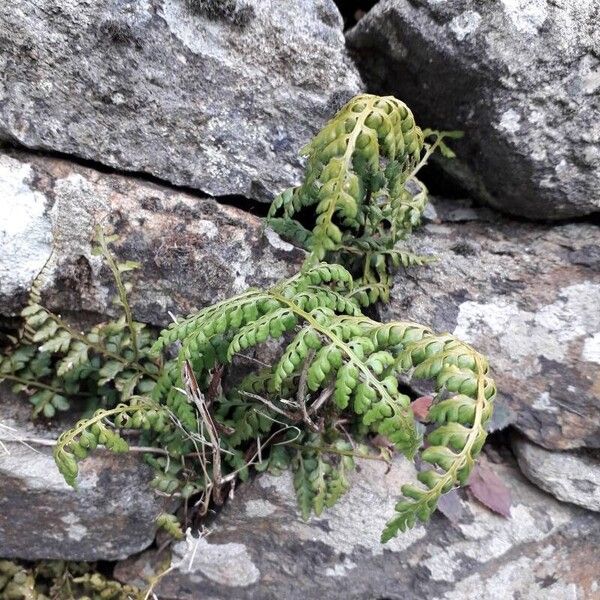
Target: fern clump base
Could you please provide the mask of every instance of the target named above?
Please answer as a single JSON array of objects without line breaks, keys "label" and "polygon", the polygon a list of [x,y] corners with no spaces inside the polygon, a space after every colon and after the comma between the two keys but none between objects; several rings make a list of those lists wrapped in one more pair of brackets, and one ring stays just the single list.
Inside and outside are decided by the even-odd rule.
[{"label": "fern clump base", "polygon": [[[294,482],[304,515],[310,506],[317,514],[337,500],[348,488],[348,473],[354,466],[353,440],[365,440],[370,433],[382,434],[407,458],[418,456],[431,467],[417,476],[421,485],[407,485],[401,490],[406,497],[397,507],[398,512],[384,533],[384,539],[429,518],[442,494],[465,482],[485,439],[485,426],[491,415],[495,386],[488,374],[488,362],[468,345],[447,334],[439,335],[421,325],[408,322],[380,323],[362,315],[356,304],[344,300],[352,291],[352,277],[342,266],[321,263],[265,292],[241,295],[222,304],[218,325],[209,308],[163,332],[154,349],[176,342],[181,346],[179,361],[188,361],[200,381],[204,379],[207,393],[211,384],[210,373],[220,354],[227,364],[237,353],[286,334],[293,334],[277,363],[247,377],[215,414],[215,429],[226,432],[220,436],[221,447],[234,452],[242,430],[249,441],[270,436],[275,422],[280,429],[276,460],[291,464],[295,471]],[[433,381],[438,394],[428,416],[435,425],[427,436],[428,447],[422,450],[422,440],[410,406],[410,398],[399,391],[399,379],[407,375]],[[181,369],[174,366],[163,398],[159,381],[157,399],[175,408],[181,405],[188,409],[184,382],[180,378]],[[307,296],[306,289],[316,285],[320,289]],[[268,460],[258,468],[268,468]]]},{"label": "fern clump base", "polygon": [[[189,524],[223,502],[252,472],[292,470],[300,511],[305,518],[335,504],[349,488],[357,459],[378,457],[368,442],[373,435],[384,436],[399,453],[426,466],[398,492],[402,495],[382,535],[382,542],[430,517],[444,493],[465,484],[484,443],[495,392],[486,358],[450,334],[432,332],[426,325],[402,321],[382,323],[372,318],[367,307],[389,298],[393,271],[426,264],[434,259],[415,255],[402,246],[407,236],[418,225],[427,202],[427,188],[415,177],[434,150],[452,156],[444,140],[458,133],[421,131],[407,106],[392,97],[361,95],[350,101],[302,151],[308,162],[302,184],[279,195],[274,202],[266,223],[307,250],[307,258],[299,273],[266,289],[251,289],[174,322],[159,335],[133,320],[123,279],[134,264],[117,262],[110,249],[111,239],[98,231],[98,246],[113,274],[122,317],[82,333],[68,326],[60,317],[44,309],[36,286],[24,314],[25,326],[19,346],[0,363],[1,377],[29,393],[36,414],[48,418],[77,401],[87,410],[82,419],[58,438],[53,457],[69,485],[76,485],[80,461],[100,445],[116,452],[128,452],[133,432],[155,474],[152,484],[158,493],[183,499]],[[416,421],[402,383],[411,378],[429,380],[436,390],[426,428]],[[165,514],[156,523],[177,539],[184,535],[175,517]],[[280,351],[268,364],[253,358],[262,345],[275,342]],[[240,356],[261,364],[239,381],[234,376]],[[313,215],[308,227],[305,214]]]},{"label": "fern clump base", "polygon": [[[200,494],[204,512],[212,501],[220,504],[233,480],[248,478],[250,468],[275,471],[291,466],[302,514],[320,513],[349,489],[348,475],[362,451],[355,451],[356,442],[367,441],[370,432],[386,436],[402,454],[413,459],[417,453],[431,468],[418,474],[420,485],[406,485],[401,491],[407,498],[398,504],[398,515],[390,521],[384,539],[430,516],[442,494],[465,482],[484,441],[495,389],[484,358],[451,335],[438,335],[422,325],[408,322],[379,323],[362,314],[356,302],[346,299],[352,291],[352,277],[342,266],[320,263],[266,291],[252,290],[192,315],[163,331],[151,351],[156,354],[177,343],[179,356],[166,363],[150,397],[135,397],[110,409],[101,409],[62,435],[54,453],[58,466],[69,483],[76,484],[77,463],[99,444],[118,452],[129,449],[119,430],[142,430],[144,443],[163,449],[168,457],[149,455],[148,460],[156,468],[155,487],[163,493],[190,497]],[[227,394],[215,384],[216,374],[238,354],[286,334],[290,340],[275,363],[247,376],[240,385]],[[427,437],[428,447],[421,450],[422,439],[410,407],[410,398],[398,390],[399,377],[410,375],[435,382],[439,401],[433,404],[429,416],[435,425]]]}]

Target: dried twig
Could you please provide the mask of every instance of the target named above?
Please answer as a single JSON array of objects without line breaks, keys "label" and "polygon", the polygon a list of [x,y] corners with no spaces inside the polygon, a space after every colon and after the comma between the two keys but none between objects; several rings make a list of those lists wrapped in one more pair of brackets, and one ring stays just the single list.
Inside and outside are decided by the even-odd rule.
[{"label": "dried twig", "polygon": [[202,425],[206,427],[207,433],[211,442],[212,450],[212,476],[211,480],[213,485],[212,493],[212,497],[216,505],[222,505],[224,500],[222,493],[222,477],[221,458],[220,437],[206,403],[205,398],[199,387],[191,365],[186,359],[183,366],[183,376],[186,386],[187,395],[197,408],[201,418]]},{"label": "dried twig", "polygon": [[275,412],[293,421],[299,420],[299,417],[297,413],[292,413],[278,407],[270,401],[262,396],[250,392],[244,391],[240,391],[240,394],[259,401],[264,404]]},{"label": "dried twig", "polygon": [[206,402],[207,408],[211,407],[215,399],[218,398],[221,392],[221,381],[224,370],[224,365],[217,365],[214,369],[212,373],[211,378],[206,395]]},{"label": "dried twig", "polygon": [[317,413],[324,403],[328,401],[333,394],[334,390],[334,386],[330,385],[322,390],[321,394],[319,396],[311,406],[309,410],[308,409],[308,414],[313,414]]}]

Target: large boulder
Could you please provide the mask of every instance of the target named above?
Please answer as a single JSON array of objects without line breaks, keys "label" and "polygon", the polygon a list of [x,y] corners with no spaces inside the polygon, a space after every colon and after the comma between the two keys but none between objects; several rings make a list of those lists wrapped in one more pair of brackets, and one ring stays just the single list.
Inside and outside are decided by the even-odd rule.
[{"label": "large boulder", "polygon": [[82,462],[76,490],[68,486],[54,464],[51,445],[60,431],[59,426],[50,428],[29,422],[30,406],[25,401],[14,397],[5,387],[0,387],[0,529],[0,557],[31,560],[52,559],[86,561],[123,559],[146,548],[153,542],[156,531],[155,517],[174,508],[173,500],[158,496],[149,484],[153,469],[144,464],[140,454],[117,455],[99,450]]},{"label": "large boulder", "polygon": [[62,160],[14,152],[0,155],[0,314],[7,316],[17,314],[27,298],[27,289],[43,268],[44,300],[49,307],[64,313],[109,314],[114,310],[111,300],[114,290],[110,273],[100,257],[92,256],[92,238],[96,224],[101,224],[120,236],[114,247],[121,259],[138,261],[142,267],[127,276],[133,285],[131,300],[135,318],[158,326],[170,321],[169,313],[184,314],[255,286],[265,286],[294,273],[304,255],[270,231],[263,234],[261,220],[250,213],[215,201],[128,177],[104,173]]},{"label": "large boulder", "polygon": [[446,165],[470,190],[497,207],[518,215],[547,219],[589,214],[600,211],[600,120],[600,9],[597,2],[571,0],[556,3],[549,0],[482,2],[466,0],[381,0],[348,35],[349,45],[354,49],[364,78],[375,92],[395,94],[414,108],[418,122],[436,128],[465,130],[465,139],[455,145],[460,159]]},{"label": "large boulder", "polygon": [[517,458],[519,466],[528,479],[560,500],[582,506],[590,510],[600,511],[600,452],[596,450],[565,451],[561,452],[551,451],[532,443],[520,436],[516,436],[511,445]]},{"label": "large boulder", "polygon": [[[299,517],[290,473],[278,477],[263,476],[242,488],[211,524],[205,537],[177,544],[173,550],[172,569],[154,590],[162,600],[190,600],[200,598],[291,600],[352,598],[459,600],[467,598],[592,598],[597,591],[597,569],[595,551],[600,528],[600,516],[558,501],[534,488],[509,461],[492,467],[510,488],[512,495],[511,519],[500,517],[463,495],[458,501],[463,515],[453,523],[437,513],[427,526],[420,525],[383,546],[379,541],[381,530],[397,501],[399,486],[414,476],[414,468],[398,457],[390,470],[378,461],[363,461],[353,478],[353,487],[335,507],[305,523]],[[116,577],[142,585],[154,566],[151,552],[117,565]]]},{"label": "large boulder", "polygon": [[346,53],[341,18],[333,0],[305,0],[289,3],[254,0],[170,0],[67,2],[19,0],[0,4],[0,136],[31,148],[52,150],[94,160],[119,169],[143,172],[214,195],[238,195],[266,200],[299,177],[298,151],[331,114],[333,109],[361,90],[360,77]]},{"label": "large boulder", "polygon": [[531,440],[548,448],[566,449],[584,446],[600,447],[600,255],[600,226],[578,223],[550,227],[505,219],[487,209],[476,209],[463,203],[439,201],[431,220],[411,238],[409,245],[416,253],[437,255],[438,261],[429,266],[397,274],[390,304],[382,309],[383,319],[412,320],[431,325],[436,331],[448,331],[471,343],[488,357],[499,388],[498,415],[511,422]]}]

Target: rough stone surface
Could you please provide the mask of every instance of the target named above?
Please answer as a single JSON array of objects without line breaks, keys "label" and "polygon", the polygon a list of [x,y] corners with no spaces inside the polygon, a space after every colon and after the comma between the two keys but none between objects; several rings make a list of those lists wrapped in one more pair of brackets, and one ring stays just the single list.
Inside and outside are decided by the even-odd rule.
[{"label": "rough stone surface", "polygon": [[260,218],[242,210],[134,178],[104,173],[61,160],[14,152],[0,156],[0,315],[16,314],[25,302],[29,285],[49,260],[45,278],[45,301],[53,310],[102,314],[112,311],[111,300],[114,293],[111,276],[101,258],[91,255],[91,240],[96,223],[119,235],[115,249],[121,259],[138,261],[142,267],[129,275],[133,290],[130,298],[136,319],[155,324],[170,322],[168,313],[185,314],[250,287],[267,285],[292,274],[304,255],[271,232],[263,236]]},{"label": "rough stone surface", "polygon": [[197,1],[193,0],[145,0],[137,2],[118,0],[79,1],[21,0],[0,5],[0,136],[32,148],[49,149],[95,160],[117,168],[150,173],[173,183],[190,186],[213,195],[239,195],[269,201],[273,194],[298,179],[300,165],[297,153],[338,105],[361,90],[360,77],[346,54],[340,15],[332,0],[306,0],[290,3],[260,0]]},{"label": "rough stone surface", "polygon": [[[399,485],[415,475],[413,467],[399,458],[388,473],[384,464],[365,460],[351,490],[336,507],[305,523],[298,516],[290,474],[279,477],[261,476],[252,484],[240,486],[236,497],[212,523],[208,537],[178,544],[174,550],[174,570],[163,578],[156,591],[161,600],[222,599],[276,599],[303,600],[307,598],[402,599],[460,600],[478,598],[543,600],[547,598],[584,599],[597,597],[599,583],[595,552],[600,526],[600,515],[560,502],[533,487],[510,462],[492,466],[512,490],[512,518],[507,520],[462,497],[463,515],[454,525],[438,514],[427,526],[420,526],[383,546],[379,542],[380,532],[396,501]],[[152,555],[147,553],[118,565],[115,573],[120,579],[141,583],[152,567]]]},{"label": "rough stone surface", "polygon": [[499,390],[499,407],[510,412],[517,428],[533,441],[548,448],[567,449],[583,446],[600,447],[600,253],[600,226],[578,223],[552,227],[511,221],[492,212],[449,201],[435,203],[437,216],[417,232],[408,244],[418,253],[436,255],[439,260],[431,266],[398,273],[392,293],[392,302],[382,311],[384,319],[412,320],[430,325],[437,331],[448,331],[471,343],[489,357]]},{"label": "rough stone surface", "polygon": [[549,451],[520,437],[515,437],[512,446],[522,472],[534,483],[560,500],[573,503],[595,511],[600,511],[600,455],[599,451],[559,452]]},{"label": "rough stone surface", "polygon": [[20,442],[23,438],[52,439],[57,437],[60,428],[48,429],[29,422],[30,407],[26,401],[16,398],[3,387],[0,391],[0,531],[0,556],[4,558],[81,560],[86,561],[122,559],[146,548],[152,543],[156,531],[155,518],[162,512],[173,508],[172,501],[159,497],[149,485],[153,471],[143,463],[140,454],[116,455],[99,450],[82,462],[76,490],[67,485],[55,466],[50,447]]},{"label": "rough stone surface", "polygon": [[395,94],[414,108],[418,122],[436,128],[465,130],[465,139],[455,144],[460,160],[445,163],[468,188],[502,210],[543,220],[600,212],[600,198],[597,192],[600,185],[600,74],[600,6],[596,0],[535,1],[503,0],[496,2],[474,2],[467,0],[381,0],[348,35],[349,45],[354,48],[365,79],[375,92]]}]

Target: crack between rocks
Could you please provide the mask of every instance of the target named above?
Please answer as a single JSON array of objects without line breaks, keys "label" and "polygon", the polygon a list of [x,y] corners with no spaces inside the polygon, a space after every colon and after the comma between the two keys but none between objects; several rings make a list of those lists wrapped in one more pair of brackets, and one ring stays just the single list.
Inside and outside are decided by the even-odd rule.
[{"label": "crack between rocks", "polygon": [[577,217],[567,218],[558,220],[548,221],[542,221],[543,223],[553,225],[560,225],[575,224],[580,223],[594,225],[600,227],[600,211]]},{"label": "crack between rocks", "polygon": [[[452,217],[442,213],[437,216],[441,224],[460,224],[472,222],[479,222],[509,225],[513,224],[546,227],[557,227],[572,224],[586,224],[600,227],[600,211],[594,212],[584,215],[551,219],[533,218],[523,215],[518,215],[504,211],[477,198],[466,194],[462,196],[444,196],[443,194],[430,192],[430,197],[435,201],[431,203],[436,209],[444,201],[445,208],[452,209],[452,202],[456,203],[456,209],[472,209],[477,215],[472,217]],[[460,205],[460,201],[468,203]]]},{"label": "crack between rocks", "polygon": [[[211,199],[222,205],[230,206],[263,219],[266,217],[270,204],[240,194],[218,195],[213,195],[200,189],[189,186],[175,184],[167,180],[143,171],[129,170],[109,166],[102,162],[55,150],[31,148],[15,140],[0,140],[0,152],[10,150],[36,156],[52,158],[69,162],[101,173],[126,177],[138,181],[151,184],[188,195],[202,200]],[[556,227],[572,224],[586,224],[600,227],[600,211],[580,216],[555,219],[534,219],[521,215],[515,215],[501,211],[474,198],[468,197],[474,210],[490,211],[490,216],[497,217],[507,223],[513,223],[537,225]],[[446,224],[457,224],[474,221],[495,221],[495,219],[486,218],[448,219],[442,216],[439,221]],[[440,193],[431,195],[440,198]]]},{"label": "crack between rocks", "polygon": [[[482,212],[476,217],[449,217],[442,215],[438,217],[440,224],[449,225],[458,225],[476,222],[489,224],[518,225],[524,225],[537,226],[548,228],[564,226],[574,224],[585,224],[600,227],[600,212],[595,212],[590,214],[577,217],[567,217],[559,219],[547,219],[543,220],[539,219],[535,220],[524,216],[512,214],[500,211],[496,208],[473,200],[473,204],[470,208],[477,212]],[[426,222],[438,223],[434,220]]]},{"label": "crack between rocks", "polygon": [[344,34],[357,24],[357,14],[363,13],[361,18],[364,18],[368,13],[380,0],[333,0],[343,18],[344,22]]},{"label": "crack between rocks", "polygon": [[212,195],[200,189],[189,186],[175,184],[167,180],[143,171],[129,170],[109,166],[102,162],[55,150],[47,149],[30,148],[15,140],[0,140],[0,152],[13,151],[30,155],[66,161],[104,174],[121,176],[141,182],[148,183],[164,188],[189,195],[202,200],[211,199],[220,204],[233,207],[245,212],[261,218],[266,217],[270,204],[240,194]]},{"label": "crack between rocks", "polygon": [[[260,218],[266,218],[270,204],[240,194],[218,195],[213,195],[193,186],[179,185],[162,178],[143,171],[130,170],[109,166],[102,162],[55,150],[47,149],[30,148],[16,140],[6,140],[0,139],[0,152],[10,150],[40,157],[47,157],[66,161],[101,173],[126,177],[138,181],[151,184],[188,195],[202,200],[211,199],[222,205],[230,206]],[[587,224],[600,227],[600,211],[580,216],[555,219],[534,219],[521,215],[516,215],[501,211],[496,208],[471,197],[467,197],[472,203],[472,208],[476,210],[486,210],[507,223],[511,221],[515,223],[550,226],[562,226],[572,224]],[[475,220],[487,221],[491,219],[447,219],[440,217],[441,223],[458,224]],[[432,193],[433,197],[444,198],[438,193]],[[456,197],[451,199],[460,199]]]}]

